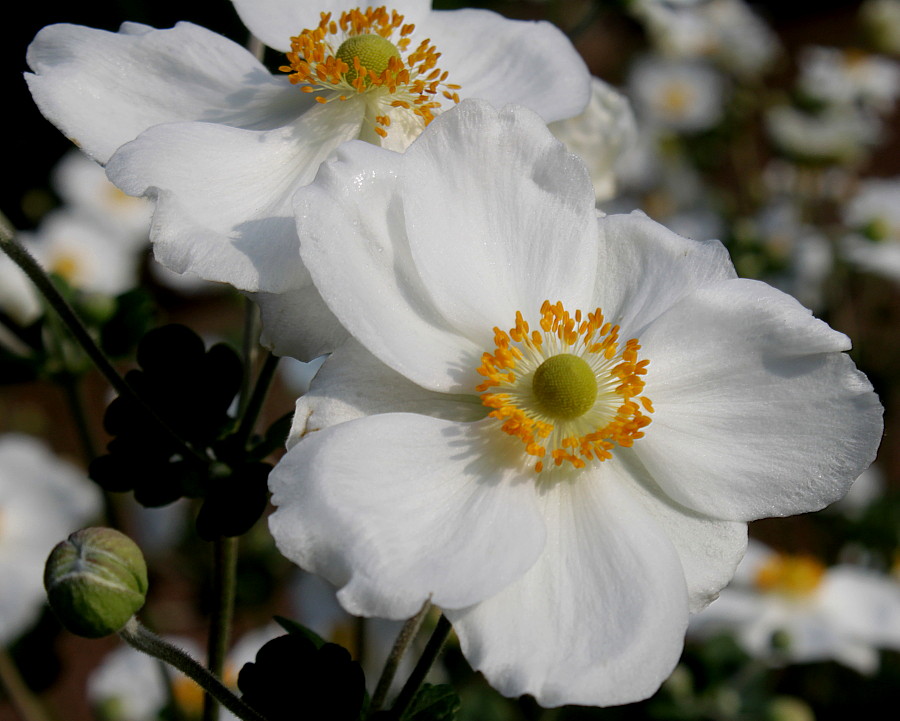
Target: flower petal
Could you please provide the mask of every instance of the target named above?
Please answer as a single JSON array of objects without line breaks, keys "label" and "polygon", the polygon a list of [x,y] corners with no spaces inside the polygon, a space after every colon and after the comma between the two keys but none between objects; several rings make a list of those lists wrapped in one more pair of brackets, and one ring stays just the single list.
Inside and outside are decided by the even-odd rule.
[{"label": "flower petal", "polygon": [[[333,19],[337,20],[341,12],[355,8],[365,9],[367,5],[356,0],[321,0],[301,2],[294,0],[232,0],[236,10],[242,21],[251,31],[258,38],[271,48],[285,52],[291,49],[290,37],[298,35],[305,29],[314,29],[319,25],[321,13],[332,13]],[[395,10],[404,16],[405,23],[417,23],[429,13],[431,2],[427,0],[392,0],[387,6],[389,11]]]},{"label": "flower petal", "polygon": [[747,549],[747,527],[745,523],[717,520],[700,514],[677,504],[658,487],[643,467],[635,454],[627,449],[619,449],[614,458],[604,462],[603,473],[615,473],[617,482],[628,488],[640,502],[644,509],[664,532],[678,553],[684,573],[689,597],[691,613],[696,613],[706,607],[731,580]]},{"label": "flower petal", "polygon": [[816,319],[791,297],[754,280],[725,281],[694,292],[656,320],[641,336],[642,355],[650,360],[645,391],[656,409],[645,437],[636,442],[633,449],[655,480],[675,501],[714,517],[741,520],[814,511],[841,497],[873,459],[882,434],[881,406],[869,383],[842,351],[850,346],[847,338]]},{"label": "flower petal", "polygon": [[486,433],[484,423],[463,424],[410,414],[384,414],[343,423],[307,436],[287,453],[269,476],[275,510],[269,526],[283,556],[341,587],[339,598],[345,609],[354,614],[398,619],[412,616],[427,599],[446,607],[468,606],[494,594],[523,574],[534,562],[544,545],[544,531],[533,482],[522,480],[519,450]]},{"label": "flower petal", "polygon": [[301,243],[300,252],[323,299],[345,328],[383,362],[425,388],[452,391],[462,383],[471,389],[478,383],[474,369],[482,350],[449,327],[418,276],[409,252],[402,209],[403,200],[397,180],[404,156],[361,142],[350,143],[336,152],[335,159],[323,165],[314,183],[295,194],[295,211]]},{"label": "flower petal", "polygon": [[436,306],[460,334],[477,341],[482,351],[493,347],[494,326],[506,329],[514,325],[517,310],[537,317],[543,300],[561,301],[569,307],[582,307],[595,283],[597,243],[594,225],[596,215],[593,190],[584,163],[565,149],[533,112],[516,106],[497,111],[487,103],[469,100],[441,115],[405,154],[401,178],[406,224],[413,260]]},{"label": "flower petal", "polygon": [[25,75],[34,99],[44,116],[98,162],[105,163],[116,149],[148,128],[167,121],[198,120],[259,129],[276,127],[297,116],[313,102],[288,84],[285,78],[275,78],[246,49],[222,36],[185,21],[170,29],[162,30],[127,23],[118,34],[64,23],[43,28],[28,48],[27,61],[34,73]]},{"label": "flower petal", "polygon": [[598,474],[591,478],[584,475],[575,484],[561,483],[549,490],[541,500],[547,519],[547,542],[545,551],[525,576],[494,596],[465,610],[445,610],[459,637],[464,655],[503,695],[515,696],[530,692],[544,708],[568,703],[603,706],[633,702],[651,695],[672,670],[680,656],[688,615],[688,603],[679,556],[659,527],[625,487]]},{"label": "flower petal", "polygon": [[340,347],[336,349],[316,375],[308,393],[298,399],[292,428],[288,441],[289,447],[307,433],[351,420],[380,413],[406,412],[463,422],[477,421],[485,417],[487,410],[474,395],[456,395],[431,391],[422,388],[382,363],[351,337]]},{"label": "flower petal", "polygon": [[153,127],[115,153],[107,168],[109,178],[128,194],[155,196],[158,203],[151,231],[155,258],[175,272],[193,272],[205,279],[229,283],[244,291],[278,292],[297,285],[300,265],[290,199],[296,189],[312,181],[320,163],[341,143],[357,134],[364,114],[360,102],[347,101],[318,105],[287,126],[269,131],[253,131],[205,123],[172,123]]},{"label": "flower petal", "polygon": [[714,240],[702,242],[681,237],[637,210],[628,215],[608,215],[597,220],[600,243],[595,299],[609,320],[622,326],[623,338],[641,337],[642,330],[658,316],[695,288],[720,280],[735,278],[736,274],[728,252],[720,242]]},{"label": "flower petal", "polygon": [[578,114],[585,108],[591,93],[590,74],[584,61],[566,36],[552,23],[511,20],[491,11],[479,9],[434,12],[417,27],[417,35],[431,38],[441,55],[440,66],[449,72],[448,82],[460,85],[459,96],[486,100],[498,108],[508,104],[522,105],[536,112],[547,122],[568,118]]}]

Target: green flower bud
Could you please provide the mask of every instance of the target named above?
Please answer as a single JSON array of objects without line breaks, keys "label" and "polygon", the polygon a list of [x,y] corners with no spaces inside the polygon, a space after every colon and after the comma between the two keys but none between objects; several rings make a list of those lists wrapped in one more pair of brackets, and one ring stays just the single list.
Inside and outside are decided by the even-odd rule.
[{"label": "green flower bud", "polygon": [[124,534],[109,528],[87,528],[74,533],[56,546],[50,554],[45,567],[44,582],[50,605],[64,626],[73,633],[84,637],[97,638],[119,631],[144,603],[148,585],[146,564],[138,546]]}]

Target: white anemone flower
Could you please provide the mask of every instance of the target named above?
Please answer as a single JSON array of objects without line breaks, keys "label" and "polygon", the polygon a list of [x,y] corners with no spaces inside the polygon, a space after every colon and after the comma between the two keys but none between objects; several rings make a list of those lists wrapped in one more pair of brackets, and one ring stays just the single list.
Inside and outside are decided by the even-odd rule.
[{"label": "white anemone flower", "polygon": [[549,124],[550,131],[572,151],[584,160],[589,170],[594,187],[597,202],[603,202],[615,196],[617,189],[617,165],[637,142],[638,132],[635,118],[627,98],[608,84],[594,76],[592,80],[592,93],[590,102],[582,113],[572,118]]},{"label": "white anemone flower", "polygon": [[0,648],[13,641],[35,621],[46,599],[43,583],[43,565],[52,548],[67,535],[93,520],[101,512],[101,498],[98,488],[88,480],[85,473],[70,463],[59,458],[39,439],[19,434],[0,435],[0,579]]},{"label": "white anemone flower", "polygon": [[670,59],[660,56],[647,55],[641,58],[632,66],[628,80],[629,95],[641,120],[675,132],[692,133],[710,129],[719,122],[722,116],[725,90],[725,78],[712,64],[698,59]]},{"label": "white anemone flower", "polygon": [[748,653],[776,665],[833,660],[863,673],[873,673],[878,669],[878,648],[900,649],[900,583],[871,569],[845,564],[828,567],[813,556],[779,553],[757,542],[752,542],[735,576],[733,584],[722,591],[721,596],[691,622],[691,632],[701,637],[724,631],[734,631],[737,640]]},{"label": "white anemone flower", "polygon": [[430,0],[397,0],[381,8],[360,6],[348,0],[234,0],[237,11],[254,35],[273,48],[286,54],[282,72],[274,76],[242,46],[188,22],[163,31],[128,23],[117,34],[71,25],[48,26],[37,35],[28,52],[30,90],[42,113],[107,169],[109,177],[127,193],[155,198],[156,208],[151,233],[156,259],[178,273],[188,272],[253,293],[281,293],[284,307],[303,306],[307,341],[300,349],[276,349],[310,359],[330,349],[336,329],[312,289],[299,257],[290,200],[296,189],[312,181],[320,163],[345,141],[359,138],[397,150],[403,150],[432,118],[464,97],[479,97],[499,105],[512,102],[531,107],[549,122],[577,115],[590,97],[590,74],[565,34],[547,22],[512,21],[487,10],[432,11]]},{"label": "white anemone flower", "polygon": [[892,59],[854,49],[842,49],[820,46],[807,46],[801,50],[799,61],[800,67],[798,87],[806,95],[826,102],[845,105],[858,103],[868,106],[881,113],[890,113],[900,92],[900,65]]},{"label": "white anemone flower", "polygon": [[450,618],[468,661],[505,695],[532,694],[543,706],[622,704],[651,695],[677,663],[690,610],[702,609],[729,579],[746,546],[746,520],[815,510],[841,497],[873,457],[880,438],[882,409],[870,385],[845,353],[850,342],[788,296],[757,281],[738,279],[722,244],[683,239],[641,214],[598,216],[587,171],[527,109],[468,101],[438,118],[403,155],[359,143],[346,146],[295,199],[302,255],[323,298],[353,337],[327,360],[297,410],[290,448],[269,477],[276,509],[269,526],[283,555],[337,585],[339,602],[352,614],[398,619],[414,615],[428,598]]},{"label": "white anemone flower", "polygon": [[840,248],[844,257],[863,270],[900,282],[900,178],[872,178],[861,183],[857,193],[845,206],[843,214],[844,222],[851,231],[841,242]]}]

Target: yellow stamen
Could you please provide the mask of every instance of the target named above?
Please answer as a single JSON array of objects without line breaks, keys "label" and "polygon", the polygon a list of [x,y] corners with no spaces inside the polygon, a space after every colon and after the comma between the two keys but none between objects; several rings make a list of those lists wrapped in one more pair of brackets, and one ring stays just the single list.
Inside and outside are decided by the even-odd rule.
[{"label": "yellow stamen", "polygon": [[760,590],[768,592],[777,592],[793,597],[802,597],[811,594],[819,585],[826,570],[824,565],[812,556],[806,555],[792,555],[781,553],[776,553],[763,564],[757,572],[755,580],[756,585]]},{"label": "yellow stamen", "polygon": [[[318,28],[304,30],[291,40],[291,51],[286,54],[288,64],[278,69],[289,74],[291,84],[301,84],[302,92],[338,91],[342,94],[335,98],[317,97],[318,102],[326,103],[333,99],[344,100],[353,95],[346,91],[383,97],[385,106],[411,110],[426,126],[433,119],[435,110],[442,106],[437,94],[455,103],[459,103],[458,86],[444,83],[449,74],[436,67],[440,54],[429,39],[424,39],[411,51],[411,36],[415,29],[414,24],[404,23],[404,16],[381,5],[377,8],[355,9],[343,12],[335,22],[330,13],[322,13]],[[376,132],[384,138],[388,124],[386,113],[376,116]]]},{"label": "yellow stamen", "polygon": [[[502,421],[501,429],[508,434],[518,437],[525,446],[525,453],[538,459],[534,467],[538,473],[545,469],[543,458],[549,454],[555,467],[567,463],[581,469],[591,460],[602,461],[611,457],[614,446],[630,447],[652,420],[644,413],[653,413],[652,402],[642,394],[649,360],[638,360],[639,342],[634,338],[620,345],[618,327],[606,322],[600,309],[586,315],[579,310],[572,316],[559,301],[555,305],[546,300],[541,307],[540,331],[531,330],[522,313],[517,311],[514,327],[507,332],[494,328],[494,352],[484,354],[477,372],[487,380],[477,386],[483,404],[492,410],[488,415]],[[541,369],[551,368],[555,377],[549,382]]]}]

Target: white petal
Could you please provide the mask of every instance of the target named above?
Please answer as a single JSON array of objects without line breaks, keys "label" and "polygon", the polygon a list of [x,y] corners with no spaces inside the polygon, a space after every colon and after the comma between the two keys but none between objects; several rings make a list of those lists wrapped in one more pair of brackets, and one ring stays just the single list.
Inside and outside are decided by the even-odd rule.
[{"label": "white petal", "polygon": [[337,145],[357,135],[363,114],[360,102],[335,102],[313,108],[290,125],[270,131],[253,131],[205,123],[173,123],[153,127],[115,153],[107,168],[110,179],[129,194],[155,196],[158,202],[151,233],[156,259],[177,273],[192,272],[206,279],[228,283],[244,291],[279,292],[297,285],[300,262],[290,200],[296,189],[312,181],[319,165]]},{"label": "white petal", "polygon": [[627,215],[608,215],[597,220],[600,243],[595,299],[609,321],[621,324],[624,339],[641,334],[643,328],[692,290],[712,282],[737,277],[728,253],[719,241],[701,242],[681,237],[638,211]]},{"label": "white petal", "polygon": [[464,9],[455,11],[440,11],[432,13],[417,29],[417,36],[430,37],[441,54],[439,66],[449,73],[447,82],[461,85],[459,97],[484,99],[499,107],[508,104],[522,105],[536,112],[547,122],[571,117],[581,112],[590,98],[590,74],[584,62],[568,38],[555,26],[548,22],[514,21],[488,10]]},{"label": "white petal", "polygon": [[28,48],[27,61],[34,74],[25,74],[34,99],[43,114],[94,159],[104,164],[116,149],[155,124],[183,120],[199,120],[251,128],[274,128],[311,106],[311,100],[290,86],[285,78],[275,78],[247,50],[220,35],[190,23],[180,23],[172,29],[156,30],[140,26],[140,32],[126,25],[119,34],[64,23],[43,28]]},{"label": "white petal", "polygon": [[305,361],[312,360],[337,347],[348,337],[347,333],[324,302],[309,277],[308,272],[304,266],[296,279],[297,285],[279,293],[259,293],[250,295],[260,309],[262,330],[259,342],[277,355],[290,357]]},{"label": "white petal", "polygon": [[456,395],[431,391],[422,388],[382,363],[351,337],[340,347],[335,350],[317,374],[308,392],[297,401],[292,430],[288,440],[289,446],[304,435],[342,422],[380,413],[406,412],[463,422],[477,421],[485,417],[487,410],[475,395]]},{"label": "white petal", "polygon": [[508,107],[499,112],[485,102],[467,101],[440,116],[404,155],[401,186],[410,248],[422,280],[444,317],[465,336],[478,342],[482,350],[493,349],[494,326],[508,329],[514,325],[517,309],[536,322],[542,302],[562,300],[567,307],[582,308],[594,285],[596,266],[595,208],[593,191],[584,163],[557,141],[538,117],[524,108]]},{"label": "white petal", "polygon": [[880,647],[900,650],[900,584],[896,580],[868,569],[844,565],[830,568],[823,580],[819,593],[821,606],[831,615],[834,623],[855,639]]},{"label": "white petal", "polygon": [[521,476],[521,451],[485,432],[485,423],[463,424],[409,414],[384,414],[343,423],[307,436],[287,453],[269,476],[275,510],[269,526],[282,554],[303,567],[342,587],[338,597],[345,609],[354,614],[398,619],[412,616],[428,598],[445,607],[465,606],[489,597],[523,574],[534,562],[544,545],[544,531],[533,482]]},{"label": "white petal", "polygon": [[690,601],[690,612],[695,613],[706,607],[732,578],[747,548],[747,528],[745,523],[712,519],[677,504],[655,484],[634,453],[621,448],[614,458],[603,463],[600,471],[606,475],[615,476],[615,481],[633,493],[647,512],[664,532],[678,553],[684,573]]},{"label": "white petal", "polygon": [[300,252],[324,300],[341,323],[380,360],[425,388],[451,391],[462,385],[472,390],[478,382],[475,370],[483,350],[452,330],[432,302],[410,257],[402,211],[403,200],[397,179],[404,156],[357,141],[338,150],[334,160],[323,165],[315,182],[295,195],[295,211],[301,242]]},{"label": "white petal", "polygon": [[[327,12],[332,13],[332,19],[337,21],[341,12],[355,8],[365,9],[366,5],[356,0],[321,0],[298,2],[298,0],[232,0],[241,19],[254,35],[270,47],[283,52],[290,50],[290,38],[299,34],[305,29],[313,29],[319,26],[321,13]],[[392,0],[388,6],[388,10],[395,10],[404,15],[405,23],[415,23],[428,14],[431,3],[427,0]]]},{"label": "white petal", "polygon": [[648,516],[627,489],[596,474],[592,477],[581,476],[574,485],[561,484],[548,491],[542,500],[547,518],[547,543],[545,551],[524,577],[493,597],[468,609],[446,611],[459,637],[463,651],[472,666],[484,673],[491,685],[507,696],[531,693],[542,706],[551,707],[568,703],[605,706],[632,702],[650,696],[671,671],[680,656],[689,609],[678,555],[652,517]]},{"label": "white petal", "polygon": [[659,485],[676,501],[714,517],[742,520],[814,511],[841,497],[874,457],[882,432],[882,409],[865,376],[857,371],[849,357],[840,352],[850,346],[847,338],[816,319],[794,299],[755,280],[725,281],[694,292],[653,323],[641,337],[643,357],[650,359],[645,392],[657,409],[644,437],[635,443],[634,450]]}]

